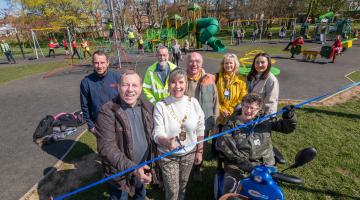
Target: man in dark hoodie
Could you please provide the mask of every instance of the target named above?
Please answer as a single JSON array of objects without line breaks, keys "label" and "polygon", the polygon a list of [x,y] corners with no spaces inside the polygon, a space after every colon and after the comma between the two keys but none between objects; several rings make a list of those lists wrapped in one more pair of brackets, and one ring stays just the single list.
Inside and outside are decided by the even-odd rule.
[{"label": "man in dark hoodie", "polygon": [[97,51],[93,53],[92,59],[92,63],[94,67],[94,72],[87,76],[81,81],[80,88],[80,97],[81,109],[83,113],[84,118],[86,121],[90,132],[95,133],[94,124],[97,118],[99,110],[103,104],[118,96],[119,95],[118,86],[120,82],[120,74],[119,74],[108,69],[109,65],[109,60],[105,53],[101,51]]}]

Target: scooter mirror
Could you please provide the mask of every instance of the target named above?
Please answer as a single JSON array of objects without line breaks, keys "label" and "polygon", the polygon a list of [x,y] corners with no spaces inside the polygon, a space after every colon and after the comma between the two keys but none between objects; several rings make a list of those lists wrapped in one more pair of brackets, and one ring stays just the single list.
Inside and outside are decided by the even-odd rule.
[{"label": "scooter mirror", "polygon": [[295,158],[295,162],[289,167],[282,171],[288,170],[286,169],[291,169],[299,167],[311,161],[316,157],[317,151],[315,148],[311,147],[307,148],[306,148],[298,152]]}]

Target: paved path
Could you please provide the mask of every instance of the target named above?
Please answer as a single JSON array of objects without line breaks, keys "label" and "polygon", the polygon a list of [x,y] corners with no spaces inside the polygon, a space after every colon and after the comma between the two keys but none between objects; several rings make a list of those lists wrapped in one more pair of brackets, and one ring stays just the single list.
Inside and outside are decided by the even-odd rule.
[{"label": "paved path", "polygon": [[[43,74],[30,76],[22,79],[9,82],[0,86],[0,128],[1,132],[0,137],[0,175],[1,179],[0,186],[0,200],[11,200],[20,198],[24,193],[42,177],[45,171],[55,163],[74,141],[70,139],[56,144],[50,145],[43,149],[32,142],[32,135],[40,119],[47,114],[54,114],[65,111],[71,112],[79,109],[79,88],[80,80],[88,73],[92,70],[88,68],[76,68],[70,72],[66,71],[55,75],[46,79],[42,79]],[[296,59],[292,60],[288,59],[289,55],[284,55],[276,56],[277,62],[276,66],[281,69],[281,73],[278,78],[280,83],[280,98],[285,99],[306,99],[320,95],[326,92],[331,91],[351,82],[345,78],[344,75],[355,70],[360,70],[360,46],[358,42],[342,56],[338,58],[336,64],[319,64],[300,62],[300,56]],[[137,64],[137,69],[142,76],[147,65],[155,60],[155,56],[148,56],[139,55],[131,57],[131,61]],[[220,61],[213,59],[205,59],[206,71],[213,73],[218,71]],[[185,62],[181,61],[180,66],[185,67]]]}]

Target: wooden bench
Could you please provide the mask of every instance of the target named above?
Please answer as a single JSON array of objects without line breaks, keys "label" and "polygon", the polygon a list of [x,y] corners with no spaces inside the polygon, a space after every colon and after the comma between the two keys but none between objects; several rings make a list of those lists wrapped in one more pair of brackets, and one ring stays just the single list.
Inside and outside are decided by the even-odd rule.
[{"label": "wooden bench", "polygon": [[320,52],[312,50],[304,50],[303,52],[302,50],[303,56],[304,61],[310,62],[314,62],[317,56]]}]

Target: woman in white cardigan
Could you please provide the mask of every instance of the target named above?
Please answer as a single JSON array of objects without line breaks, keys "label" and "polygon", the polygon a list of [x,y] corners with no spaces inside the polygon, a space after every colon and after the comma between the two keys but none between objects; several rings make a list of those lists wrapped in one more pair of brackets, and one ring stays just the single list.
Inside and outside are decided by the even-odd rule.
[{"label": "woman in white cardigan", "polygon": [[265,53],[258,53],[254,58],[251,70],[247,76],[247,83],[248,93],[256,93],[260,94],[264,103],[263,106],[263,111],[267,114],[271,114],[277,112],[278,101],[279,95],[279,84],[277,78],[270,72],[271,68],[271,59],[269,55]]},{"label": "woman in white cardigan", "polygon": [[204,137],[204,131],[205,127],[204,122],[204,114],[200,105],[196,99],[188,96],[184,95],[188,87],[186,71],[180,68],[177,68],[170,73],[169,82],[169,87],[170,96],[158,102],[155,107],[154,112],[154,124],[153,139],[158,145],[158,149],[161,153],[165,153],[175,149],[181,145],[186,147],[173,154],[160,160],[160,164],[165,188],[165,199],[170,200],[181,200],[185,199],[186,187],[193,164],[198,165],[202,162],[203,150],[203,143],[195,145],[196,142],[202,140]]}]

